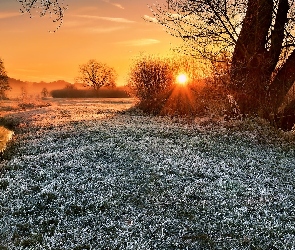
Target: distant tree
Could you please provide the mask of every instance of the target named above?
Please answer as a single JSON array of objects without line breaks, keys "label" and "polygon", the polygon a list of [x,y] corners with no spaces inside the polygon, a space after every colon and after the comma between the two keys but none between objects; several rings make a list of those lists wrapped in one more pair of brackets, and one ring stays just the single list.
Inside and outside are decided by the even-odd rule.
[{"label": "distant tree", "polygon": [[164,92],[170,90],[174,82],[174,72],[170,62],[162,58],[150,56],[143,56],[139,58],[134,60],[133,64],[130,69],[128,81],[128,85],[132,93],[141,100],[153,100],[156,96],[160,95]]},{"label": "distant tree", "polygon": [[42,99],[43,98],[45,98],[49,96],[49,92],[48,92],[47,88],[44,87],[41,92]]},{"label": "distant tree", "polygon": [[79,74],[80,74],[76,79],[77,82],[80,82],[84,84],[84,86],[88,86],[93,88],[94,90],[98,91],[102,86],[111,87],[115,87],[116,85],[115,80],[116,82],[117,75],[114,69],[110,67],[103,63],[99,62],[95,60],[89,60],[86,64],[80,65],[79,70]]},{"label": "distant tree", "polygon": [[21,97],[20,97],[22,101],[24,101],[28,99],[28,93],[26,87],[22,86],[21,89]]},{"label": "distant tree", "polygon": [[182,38],[185,42],[186,51],[194,56],[199,56],[213,61],[221,53],[227,52],[231,53],[230,68],[230,90],[241,109],[241,112],[248,114],[257,114],[270,119],[280,112],[283,101],[295,80],[295,35],[294,31],[295,23],[295,2],[291,0],[233,0],[185,0],[181,1],[173,0],[167,0],[167,4],[163,6],[157,5],[152,10],[155,18],[149,20],[165,26],[170,34]]},{"label": "distant tree", "polygon": [[4,66],[3,60],[0,57],[0,99],[5,99],[6,97],[6,91],[10,90],[11,89],[8,82],[8,78],[7,73]]},{"label": "distant tree", "polygon": [[74,84],[68,83],[64,88],[64,89],[69,90],[77,90],[77,88]]},{"label": "distant tree", "polygon": [[64,13],[65,10],[67,10],[67,6],[64,6],[64,0],[17,0],[21,5],[21,9],[19,10],[23,13],[29,13],[31,17],[32,11],[38,12],[41,17],[46,15],[48,14],[53,18],[53,22],[55,22],[59,23],[57,29],[60,27],[63,21]]}]

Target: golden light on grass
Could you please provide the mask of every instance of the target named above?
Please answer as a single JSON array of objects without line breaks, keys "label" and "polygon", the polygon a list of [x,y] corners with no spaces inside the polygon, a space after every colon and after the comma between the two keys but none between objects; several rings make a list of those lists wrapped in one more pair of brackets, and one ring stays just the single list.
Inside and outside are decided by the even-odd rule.
[{"label": "golden light on grass", "polygon": [[187,84],[188,80],[188,76],[186,74],[182,73],[178,75],[177,74],[176,81],[177,83],[181,85],[183,85]]},{"label": "golden light on grass", "polygon": [[1,126],[0,127],[0,153],[3,152],[6,147],[7,142],[12,138],[13,132]]},{"label": "golden light on grass", "polygon": [[165,104],[162,108],[160,114],[165,115],[173,115],[186,117],[190,116],[194,114],[197,107],[196,103],[196,99],[194,94],[191,89],[186,85],[187,81],[183,82],[185,83],[176,82],[179,83],[175,86],[166,99]]}]

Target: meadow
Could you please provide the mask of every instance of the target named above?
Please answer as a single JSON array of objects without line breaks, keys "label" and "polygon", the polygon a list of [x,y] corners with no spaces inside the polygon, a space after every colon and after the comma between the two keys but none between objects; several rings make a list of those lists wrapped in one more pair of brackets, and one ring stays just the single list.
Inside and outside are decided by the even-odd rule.
[{"label": "meadow", "polygon": [[51,106],[19,111],[11,109],[5,113],[6,118],[16,124],[14,136],[0,164],[5,170],[0,177],[0,249],[173,249],[295,249],[295,186],[294,182],[295,170],[294,137],[292,133],[277,130],[261,119],[225,122],[221,119],[199,118],[192,120],[147,115],[133,108],[136,100],[130,99],[51,99]]}]

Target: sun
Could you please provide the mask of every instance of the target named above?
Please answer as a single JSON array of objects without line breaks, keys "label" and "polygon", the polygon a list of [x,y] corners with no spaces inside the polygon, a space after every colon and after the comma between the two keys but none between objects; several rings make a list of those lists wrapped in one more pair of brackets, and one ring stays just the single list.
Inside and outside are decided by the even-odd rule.
[{"label": "sun", "polygon": [[178,75],[177,75],[176,79],[177,83],[182,84],[180,85],[184,85],[188,82],[188,78],[186,74],[182,73]]}]

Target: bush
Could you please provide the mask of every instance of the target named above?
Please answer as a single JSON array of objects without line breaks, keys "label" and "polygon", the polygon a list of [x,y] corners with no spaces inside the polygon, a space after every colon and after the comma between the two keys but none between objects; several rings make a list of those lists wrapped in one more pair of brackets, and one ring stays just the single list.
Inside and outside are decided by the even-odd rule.
[{"label": "bush", "polygon": [[[212,114],[223,116],[225,120],[232,120],[241,119],[242,115],[240,111],[240,108],[237,103],[230,88],[231,81],[230,77],[231,55],[225,52],[218,55],[210,61],[210,77],[206,77],[206,87],[204,92],[205,98],[210,104],[210,110]],[[236,97],[239,93],[234,93]]]},{"label": "bush", "polygon": [[7,116],[3,117],[0,117],[0,128],[3,127],[10,130],[14,130],[21,122],[19,118],[16,118],[12,116]]},{"label": "bush", "polygon": [[27,100],[23,100],[18,103],[18,107],[24,110],[26,109],[30,109],[46,107],[51,106],[51,104],[47,102],[45,102],[38,100],[33,100],[31,101]]},{"label": "bush", "polygon": [[[135,60],[130,70],[128,84],[132,94],[139,99],[138,108],[147,113],[155,115],[183,116],[187,117],[204,116],[226,116],[230,119],[239,117],[238,107],[234,105],[234,100],[228,95],[227,86],[229,81],[228,68],[228,63],[227,58],[220,60],[210,68],[191,57],[176,57],[168,59],[164,59],[150,56],[145,56]],[[181,73],[187,75],[188,81],[183,85],[177,83],[177,76]],[[210,77],[206,78],[202,77],[202,72],[206,74],[210,73]]]},{"label": "bush", "polygon": [[130,89],[132,94],[138,98],[141,102],[145,102],[149,104],[155,103],[159,97],[164,95],[170,91],[173,85],[174,81],[173,71],[171,66],[168,60],[156,57],[149,56],[146,56],[136,59],[131,67],[128,80],[128,86]]}]

